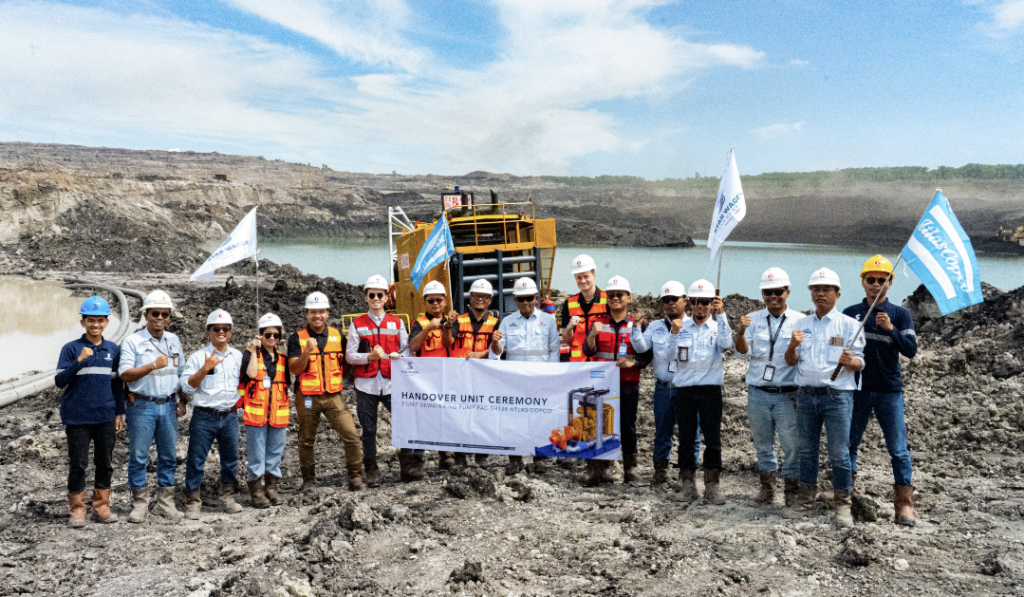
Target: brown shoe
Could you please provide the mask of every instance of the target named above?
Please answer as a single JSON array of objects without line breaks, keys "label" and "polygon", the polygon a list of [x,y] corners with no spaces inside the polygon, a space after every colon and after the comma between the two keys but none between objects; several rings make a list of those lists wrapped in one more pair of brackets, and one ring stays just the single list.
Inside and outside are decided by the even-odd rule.
[{"label": "brown shoe", "polygon": [[401,449],[399,453],[400,473],[400,480],[403,482],[412,482],[422,480],[425,476],[421,465],[422,457],[414,454],[409,450],[405,449]]},{"label": "brown shoe", "polygon": [[784,503],[786,507],[791,507],[799,494],[799,483],[796,479],[788,478],[784,478]]},{"label": "brown shoe", "polygon": [[489,454],[484,454],[478,453],[474,455],[474,463],[476,467],[483,468],[487,466]]},{"label": "brown shoe", "polygon": [[789,519],[795,519],[807,517],[815,510],[815,498],[817,490],[817,485],[798,482],[798,489],[793,501],[792,505],[786,508],[783,513],[783,517]]},{"label": "brown shoe", "polygon": [[148,486],[131,490],[133,508],[129,515],[129,522],[134,523],[143,523],[148,519],[150,498]]},{"label": "brown shoe", "polygon": [[776,471],[767,471],[759,470],[760,484],[760,489],[756,499],[756,503],[762,505],[771,504],[774,499],[776,480]]},{"label": "brown shoe", "polygon": [[720,490],[720,469],[704,469],[705,495],[705,502],[712,505],[722,505],[726,504],[726,500]]},{"label": "brown shoe", "polygon": [[185,518],[189,520],[199,520],[201,517],[202,502],[200,489],[190,490],[186,488],[185,491],[186,500],[185,507]]},{"label": "brown shoe", "polygon": [[896,523],[903,526],[912,527],[916,526],[916,514],[913,502],[913,498],[914,486],[906,486],[894,485],[894,518]]},{"label": "brown shoe", "polygon": [[854,523],[851,509],[852,501],[852,491],[834,489],[834,501],[835,522],[838,527],[843,528],[852,528]]},{"label": "brown shoe", "polygon": [[451,452],[440,451],[438,454],[438,470],[449,470],[454,466],[455,462],[453,454]]},{"label": "brown shoe", "polygon": [[658,485],[663,484],[668,482],[669,461],[660,459],[654,459],[654,474],[652,478],[652,484]]},{"label": "brown shoe", "polygon": [[350,491],[358,491],[362,489],[363,485],[363,467],[361,462],[351,465],[347,465],[347,471],[348,487]]},{"label": "brown shoe", "polygon": [[300,492],[307,497],[311,498],[316,497],[317,493],[317,483],[315,477],[310,479],[304,479],[300,488]]},{"label": "brown shoe", "polygon": [[511,455],[505,469],[505,474],[508,476],[513,476],[524,470],[523,456]]},{"label": "brown shoe", "polygon": [[637,453],[631,454],[624,454],[623,461],[623,483],[636,483],[639,479],[638,472]]},{"label": "brown shoe", "polygon": [[250,504],[252,508],[264,509],[270,506],[269,500],[267,499],[262,478],[247,482],[250,496]]},{"label": "brown shoe", "polygon": [[464,468],[468,465],[467,460],[467,453],[454,453],[453,458],[453,466],[456,468]]},{"label": "brown shoe", "polygon": [[236,514],[242,512],[242,507],[236,503],[234,497],[236,490],[236,484],[221,484],[219,492],[219,496],[224,509],[224,512],[230,514]]},{"label": "brown shoe", "polygon": [[380,472],[376,458],[364,458],[363,463],[365,481],[368,487],[373,488],[379,487],[381,483],[381,477]]},{"label": "brown shoe", "polygon": [[70,514],[69,526],[72,528],[83,528],[86,524],[86,506],[84,500],[84,490],[76,493],[68,492],[68,499]]},{"label": "brown shoe", "polygon": [[615,467],[616,461],[600,460],[598,461],[599,469],[601,474],[600,481],[603,484],[615,484]]},{"label": "brown shoe", "polygon": [[109,505],[109,499],[112,490],[109,488],[105,489],[94,489],[92,494],[93,520],[106,524],[118,522],[118,516],[111,512]]},{"label": "brown shoe", "polygon": [[174,520],[179,519],[183,517],[183,513],[176,508],[175,499],[175,488],[173,487],[158,487],[156,491],[156,504],[153,510],[154,515]]},{"label": "brown shoe", "polygon": [[278,491],[280,480],[280,478],[269,474],[266,474],[264,478],[265,484],[265,494],[270,504],[277,507],[281,502]]},{"label": "brown shoe", "polygon": [[[834,489],[826,491],[817,493],[815,497],[816,501],[828,503],[833,501],[835,497],[835,493]],[[851,485],[855,488],[853,490],[855,493],[856,481],[857,473],[855,471],[852,475],[852,481]]]},{"label": "brown shoe", "polygon": [[581,480],[582,484],[587,487],[595,487],[599,485],[601,481],[603,462],[589,459],[586,462],[586,468]]},{"label": "brown shoe", "polygon": [[700,498],[694,478],[695,474],[695,470],[680,469],[680,487],[676,490],[675,499],[686,503],[690,503],[695,501]]}]

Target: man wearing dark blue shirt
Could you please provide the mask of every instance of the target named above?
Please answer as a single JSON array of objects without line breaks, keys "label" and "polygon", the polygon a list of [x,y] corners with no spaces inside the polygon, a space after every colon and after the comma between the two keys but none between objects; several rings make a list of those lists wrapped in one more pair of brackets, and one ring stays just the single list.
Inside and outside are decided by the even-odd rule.
[{"label": "man wearing dark blue shirt", "polygon": [[915,516],[912,498],[914,489],[911,482],[912,464],[907,444],[901,369],[899,360],[900,354],[912,359],[917,353],[916,336],[910,312],[888,301],[885,295],[891,286],[892,264],[880,254],[866,260],[862,270],[862,283],[866,296],[865,300],[844,310],[844,314],[862,322],[876,296],[875,312],[868,319],[864,328],[866,343],[864,353],[866,365],[861,375],[861,390],[855,391],[849,443],[851,467],[855,477],[857,469],[857,451],[872,413],[874,413],[882,430],[891,459],[894,477],[894,499],[895,521],[900,525],[915,526]]},{"label": "man wearing dark blue shirt", "polygon": [[64,390],[60,409],[61,421],[65,425],[69,456],[68,499],[70,511],[70,527],[79,528],[84,527],[86,508],[84,501],[85,479],[90,443],[94,446],[95,479],[92,500],[94,520],[104,523],[117,522],[117,516],[110,511],[109,502],[113,469],[112,456],[116,433],[123,431],[125,409],[122,394],[122,382],[117,376],[120,352],[117,345],[103,338],[102,334],[109,322],[110,307],[104,299],[95,296],[84,300],[80,311],[82,325],[86,332],[80,339],[65,344],[59,356],[55,385]]}]

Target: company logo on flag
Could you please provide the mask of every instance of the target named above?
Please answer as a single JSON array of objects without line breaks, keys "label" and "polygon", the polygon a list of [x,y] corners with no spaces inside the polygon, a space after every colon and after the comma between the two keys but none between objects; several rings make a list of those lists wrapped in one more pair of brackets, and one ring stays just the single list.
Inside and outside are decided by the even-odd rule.
[{"label": "company logo on flag", "polygon": [[736,225],[744,218],[746,211],[745,201],[734,153],[730,151],[727,166],[722,176],[708,240],[708,247],[711,251],[711,259],[713,260],[719,248]]},{"label": "company logo on flag", "polygon": [[414,286],[419,290],[422,284],[423,279],[432,268],[444,262],[455,253],[454,245],[446,217],[442,216],[434,227],[420,251],[414,266],[410,274],[410,279]]},{"label": "company logo on flag", "polygon": [[217,269],[256,255],[257,249],[256,207],[254,207],[238,224],[225,240],[197,270],[190,276],[190,281],[201,279],[206,281],[210,280]]},{"label": "company logo on flag", "polygon": [[977,260],[969,238],[957,220],[946,197],[938,190],[902,251],[903,258],[909,266],[929,290],[943,315],[982,302],[981,281]]}]

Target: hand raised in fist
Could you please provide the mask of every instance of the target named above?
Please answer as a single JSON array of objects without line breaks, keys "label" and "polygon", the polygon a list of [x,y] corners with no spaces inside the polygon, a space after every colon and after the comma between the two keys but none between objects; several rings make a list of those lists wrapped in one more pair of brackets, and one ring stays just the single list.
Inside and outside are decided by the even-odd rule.
[{"label": "hand raised in fist", "polygon": [[596,338],[603,330],[603,326],[602,322],[595,322],[591,328],[589,335]]},{"label": "hand raised in fist", "polygon": [[88,347],[83,347],[77,359],[78,362],[81,363],[88,359],[94,354],[92,349]]},{"label": "hand raised in fist", "polygon": [[167,366],[169,362],[168,356],[162,355],[157,357],[153,364],[154,370],[158,370],[163,368]]},{"label": "hand raised in fist", "polygon": [[791,337],[790,346],[798,346],[803,342],[804,338],[803,331],[801,330],[794,330]]},{"label": "hand raised in fist", "polygon": [[429,331],[435,330],[440,328],[443,324],[443,320],[441,317],[437,317],[430,320],[429,327]]},{"label": "hand raised in fist", "polygon": [[672,322],[672,326],[671,332],[674,336],[679,333],[683,325],[683,319],[674,319]]},{"label": "hand raised in fist", "polygon": [[301,340],[303,349],[302,356],[309,356],[316,347],[317,349],[317,343],[316,339],[310,338],[309,339]]},{"label": "hand raised in fist", "polygon": [[367,358],[370,360],[378,360],[383,359],[387,357],[387,355],[382,347],[378,345],[378,346],[373,347]]},{"label": "hand raised in fist", "polygon": [[250,348],[257,350],[262,346],[261,336],[257,335],[251,340],[250,344]]},{"label": "hand raised in fist", "polygon": [[572,329],[576,327],[580,322],[581,318],[578,316],[572,316],[570,319],[567,327]]},{"label": "hand raised in fist", "polygon": [[743,315],[740,319],[740,325],[737,331],[741,334],[750,326],[752,322],[751,318],[747,315]]},{"label": "hand raised in fist", "polygon": [[458,316],[458,313],[454,310],[452,310],[448,313],[447,318],[446,327],[450,327],[456,324]]}]

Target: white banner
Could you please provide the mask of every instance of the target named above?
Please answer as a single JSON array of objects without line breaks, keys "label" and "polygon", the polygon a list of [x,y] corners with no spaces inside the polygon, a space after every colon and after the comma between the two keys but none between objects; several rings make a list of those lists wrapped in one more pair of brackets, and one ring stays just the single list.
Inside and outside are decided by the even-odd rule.
[{"label": "white banner", "polygon": [[190,281],[198,279],[209,281],[217,269],[256,255],[257,249],[256,207],[254,207],[239,223],[227,238],[191,276]]},{"label": "white banner", "polygon": [[729,151],[729,159],[721,179],[707,245],[711,252],[711,260],[713,260],[720,246],[735,227],[744,217],[746,212],[745,200],[733,150]]},{"label": "white banner", "polygon": [[453,358],[403,358],[392,362],[392,443],[399,448],[529,456],[548,456],[621,460],[619,371],[613,362],[576,363],[535,363]]}]

